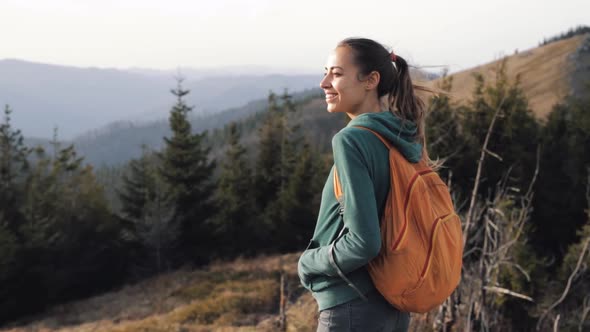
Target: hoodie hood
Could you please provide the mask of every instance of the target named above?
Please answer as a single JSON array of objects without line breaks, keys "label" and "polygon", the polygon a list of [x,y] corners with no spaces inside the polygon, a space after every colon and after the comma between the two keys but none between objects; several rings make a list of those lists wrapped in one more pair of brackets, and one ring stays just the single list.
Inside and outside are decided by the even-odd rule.
[{"label": "hoodie hood", "polygon": [[416,142],[417,127],[412,121],[404,121],[389,111],[383,111],[378,113],[365,113],[358,116],[349,122],[347,127],[360,126],[368,128],[380,134],[397,148],[409,162],[416,163],[422,159],[422,144]]}]

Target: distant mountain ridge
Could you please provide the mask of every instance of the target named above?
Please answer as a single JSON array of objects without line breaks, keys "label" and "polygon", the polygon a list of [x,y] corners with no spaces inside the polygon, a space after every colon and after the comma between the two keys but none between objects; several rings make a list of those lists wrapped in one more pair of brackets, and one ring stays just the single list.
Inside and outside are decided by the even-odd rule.
[{"label": "distant mountain ridge", "polygon": [[[52,136],[54,127],[58,127],[60,137],[67,140],[88,131],[120,120],[146,122],[166,118],[174,99],[169,91],[176,86],[175,74],[158,71],[151,75],[144,70],[130,71],[115,69],[83,68],[43,64],[10,59],[0,61],[0,105],[9,104],[13,110],[13,125],[22,130],[25,136],[30,137],[48,138]],[[185,76],[184,88],[193,91],[186,101],[195,107],[195,113],[205,114],[243,105],[252,100],[265,97],[270,89],[279,90],[300,91],[317,86],[320,75],[286,75],[276,74],[254,75],[230,75],[231,69],[225,68],[225,75],[205,77],[197,75],[198,70],[188,69],[180,74]],[[196,75],[197,79],[192,79],[191,75]],[[222,69],[216,73],[224,73]]]},{"label": "distant mountain ridge", "polygon": [[[583,86],[590,83],[590,32],[565,39],[561,39],[541,46],[521,51],[517,51],[513,54],[505,57],[506,63],[506,72],[509,79],[513,80],[520,76],[520,85],[528,99],[530,108],[538,118],[542,119],[546,117],[555,105],[568,95],[578,95],[584,91]],[[452,96],[455,101],[464,102],[472,95],[475,85],[474,73],[481,73],[486,81],[494,80],[495,69],[503,59],[499,59],[488,63],[450,75],[453,79]],[[437,86],[439,79],[428,82],[429,86]]]},{"label": "distant mountain ridge", "polygon": [[[85,161],[97,167],[104,165],[110,166],[122,164],[133,158],[139,157],[141,153],[141,146],[144,145],[150,149],[159,150],[163,144],[163,137],[171,135],[167,117],[161,119],[139,124],[129,121],[123,121],[115,122],[103,127],[89,131],[70,140],[65,140],[63,144],[74,144],[79,154],[85,157]],[[191,112],[189,116],[193,132],[198,133],[203,131],[216,129],[235,121],[239,122],[252,117],[256,117],[258,113],[265,111],[267,107],[267,98],[261,98],[249,102],[243,106],[231,108],[212,114],[203,114]],[[321,90],[317,88],[291,94],[295,101],[315,99],[321,94]],[[49,148],[49,140],[26,139],[27,144],[32,146],[39,145]]]},{"label": "distant mountain ridge", "polygon": [[212,77],[225,76],[259,76],[279,74],[286,75],[312,75],[315,73],[310,70],[305,70],[294,68],[279,68],[266,66],[252,65],[246,65],[242,66],[231,66],[208,68],[204,68],[200,69],[187,67],[180,67],[176,69],[171,69],[165,70],[134,67],[125,70],[127,71],[148,76],[162,76],[171,77],[175,75],[180,71],[184,75],[194,80]]}]

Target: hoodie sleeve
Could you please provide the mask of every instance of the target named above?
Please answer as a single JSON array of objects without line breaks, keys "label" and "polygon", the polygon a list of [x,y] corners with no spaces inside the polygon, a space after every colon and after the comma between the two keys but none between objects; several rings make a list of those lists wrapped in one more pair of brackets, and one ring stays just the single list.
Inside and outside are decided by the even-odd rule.
[{"label": "hoodie sleeve", "polygon": [[[365,265],[379,253],[381,246],[381,241],[378,210],[373,183],[366,161],[359,147],[359,140],[354,137],[360,133],[350,130],[344,130],[334,136],[332,141],[335,166],[339,176],[344,195],[343,200],[344,207],[343,214],[344,227],[349,231],[335,241],[334,257],[337,264],[343,273],[347,274]],[[317,275],[338,276],[337,272],[331,265],[329,259],[329,245],[313,249],[306,250],[300,259],[300,264],[306,272],[308,280]]]}]

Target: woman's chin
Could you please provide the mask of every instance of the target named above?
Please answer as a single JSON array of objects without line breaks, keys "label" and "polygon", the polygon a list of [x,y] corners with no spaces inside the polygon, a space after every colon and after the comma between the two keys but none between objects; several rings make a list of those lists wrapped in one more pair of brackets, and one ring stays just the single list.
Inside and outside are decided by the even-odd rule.
[{"label": "woman's chin", "polygon": [[331,113],[335,113],[338,112],[338,108],[333,105],[328,104],[327,107],[327,112]]}]

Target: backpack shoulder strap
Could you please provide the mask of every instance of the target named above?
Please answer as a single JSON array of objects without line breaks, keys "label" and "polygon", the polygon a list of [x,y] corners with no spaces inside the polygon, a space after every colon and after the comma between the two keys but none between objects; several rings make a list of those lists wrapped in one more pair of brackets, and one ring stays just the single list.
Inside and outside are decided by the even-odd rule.
[{"label": "backpack shoulder strap", "polygon": [[390,151],[393,147],[392,144],[382,136],[382,135],[375,131],[366,127],[360,126],[354,126],[361,129],[366,130],[372,133],[383,142],[383,143]]},{"label": "backpack shoulder strap", "polygon": [[338,174],[336,166],[334,164],[334,171],[333,180],[334,192],[337,199],[340,203],[342,195],[343,195],[342,189]]},{"label": "backpack shoulder strap", "polygon": [[[355,127],[369,131],[382,141],[382,142],[388,149],[390,153],[390,162],[396,161],[396,166],[398,162],[399,163],[407,163],[406,158],[402,155],[400,151],[392,145],[392,143],[385,139],[382,135],[375,131],[371,129],[365,127],[359,126]],[[429,167],[423,158],[418,163],[412,164],[412,165],[417,172],[431,170],[430,165]],[[392,167],[393,163],[389,166]]]}]

